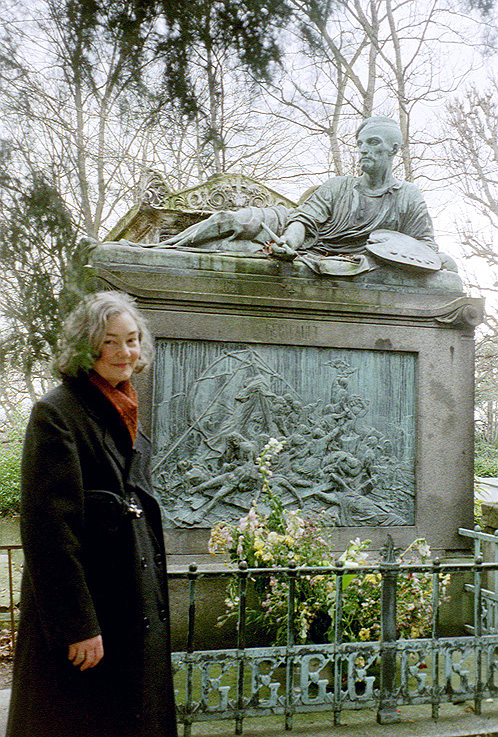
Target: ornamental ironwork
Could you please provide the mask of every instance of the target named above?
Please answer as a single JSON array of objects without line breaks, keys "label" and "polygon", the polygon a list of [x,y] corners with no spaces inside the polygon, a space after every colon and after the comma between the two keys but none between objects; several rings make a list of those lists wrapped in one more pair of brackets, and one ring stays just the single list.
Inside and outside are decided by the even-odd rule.
[{"label": "ornamental ironwork", "polygon": [[[234,720],[236,734],[242,734],[244,719],[255,716],[282,715],[287,730],[292,729],[293,714],[316,711],[333,713],[334,724],[339,725],[342,711],[354,709],[376,709],[379,724],[401,722],[400,705],[428,704],[433,719],[438,719],[441,704],[472,700],[474,713],[481,714],[483,700],[498,698],[498,632],[487,616],[485,601],[497,601],[496,593],[483,587],[483,581],[489,576],[498,576],[498,563],[483,563],[479,546],[490,539],[497,546],[498,536],[462,529],[459,533],[475,539],[475,558],[469,563],[443,563],[437,559],[425,564],[393,564],[390,543],[386,548],[387,559],[376,565],[348,567],[343,564],[317,568],[287,568],[249,569],[242,563],[237,570],[203,570],[192,564],[187,572],[169,573],[170,579],[189,579],[189,614],[187,651],[173,653],[179,719],[184,725],[184,736],[189,737],[193,723],[218,719]],[[195,651],[193,646],[196,620],[196,586],[200,579],[216,580],[221,577],[238,579],[239,601],[236,641],[231,649]],[[248,647],[246,634],[248,589],[251,580],[278,575],[288,583],[287,640],[284,646]],[[296,581],[301,577],[329,577],[334,580],[336,593],[332,617],[334,623],[332,641],[324,644],[295,644],[294,620]],[[344,576],[366,576],[379,575],[382,594],[380,640],[345,642],[343,638],[342,603],[348,592],[341,582]],[[432,575],[432,636],[423,638],[397,639],[397,579],[402,574],[428,574]],[[439,600],[441,581],[447,575],[473,575],[474,615],[469,636],[441,637],[439,624]]]}]

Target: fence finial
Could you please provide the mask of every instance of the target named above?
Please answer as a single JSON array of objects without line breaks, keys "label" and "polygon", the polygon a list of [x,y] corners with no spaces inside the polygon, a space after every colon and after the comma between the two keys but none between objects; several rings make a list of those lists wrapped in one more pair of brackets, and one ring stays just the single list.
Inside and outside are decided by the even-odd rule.
[{"label": "fence finial", "polygon": [[382,559],[384,563],[396,563],[396,555],[399,551],[399,548],[396,549],[392,536],[388,533],[386,542],[381,549]]}]

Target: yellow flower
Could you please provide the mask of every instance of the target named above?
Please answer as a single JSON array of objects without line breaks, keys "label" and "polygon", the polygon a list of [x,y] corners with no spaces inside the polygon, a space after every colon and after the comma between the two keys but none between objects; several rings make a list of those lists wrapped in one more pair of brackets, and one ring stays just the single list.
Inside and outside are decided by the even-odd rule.
[{"label": "yellow flower", "polygon": [[362,628],[359,632],[359,637],[361,641],[366,641],[369,639],[370,635],[370,629],[368,628]]}]

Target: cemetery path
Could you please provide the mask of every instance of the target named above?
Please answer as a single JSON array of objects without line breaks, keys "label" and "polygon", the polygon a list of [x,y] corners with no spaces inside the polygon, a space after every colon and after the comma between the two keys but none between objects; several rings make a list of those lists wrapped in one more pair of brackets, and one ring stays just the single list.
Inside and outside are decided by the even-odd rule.
[{"label": "cemetery path", "polygon": [[11,685],[12,679],[12,661],[0,660],[0,690],[9,689]]},{"label": "cemetery path", "polygon": [[[283,726],[282,717],[251,719],[244,720],[244,737],[489,737],[498,737],[498,701],[483,703],[483,715],[474,715],[471,702],[459,705],[441,705],[441,717],[436,723],[428,717],[429,708],[425,706],[403,707],[401,711],[402,720],[399,724],[381,725],[376,723],[375,712],[371,710],[344,712],[342,716],[341,725],[336,727],[332,725],[332,716],[329,712],[294,716],[294,729],[287,733]],[[234,730],[233,723],[227,721],[193,725],[192,737],[232,737]],[[0,692],[0,737],[5,737],[8,708],[10,697],[10,689],[4,687]],[[181,725],[178,733],[182,736],[183,730]]]}]

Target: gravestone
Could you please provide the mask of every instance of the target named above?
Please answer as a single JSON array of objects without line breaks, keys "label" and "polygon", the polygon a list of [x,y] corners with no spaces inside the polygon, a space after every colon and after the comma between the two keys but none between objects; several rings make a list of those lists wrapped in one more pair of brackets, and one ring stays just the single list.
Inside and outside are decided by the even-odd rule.
[{"label": "gravestone", "polygon": [[259,486],[254,460],[269,437],[285,439],[284,449],[275,462],[272,483],[287,508],[323,509],[330,518],[336,550],[342,550],[355,536],[372,539],[375,548],[383,545],[387,527],[400,548],[419,536],[427,538],[435,550],[455,553],[466,546],[456,532],[473,521],[473,333],[482,316],[482,302],[463,295],[456,273],[445,280],[444,274],[415,275],[385,267],[348,279],[322,277],[295,264],[272,260],[261,254],[224,254],[176,249],[146,249],[123,244],[102,244],[92,251],[93,269],[109,286],[132,294],[148,319],[156,341],[156,360],[152,371],[139,381],[141,416],[153,438],[155,487],[163,508],[169,551],[181,563],[206,554],[211,525],[220,519],[236,520],[247,512]]},{"label": "gravestone", "polygon": [[180,193],[171,193],[155,175],[145,187],[141,201],[114,229],[107,244],[90,243],[95,273],[109,285],[133,295],[148,318],[157,344],[154,369],[140,384],[142,412],[154,441],[154,487],[162,506],[170,551],[182,563],[206,553],[211,526],[220,520],[235,521],[246,514],[259,493],[260,481],[256,460],[270,437],[285,443],[273,466],[272,487],[285,508],[323,513],[332,530],[331,545],[342,551],[353,537],[369,538],[378,550],[390,531],[397,547],[406,547],[416,538],[425,537],[435,552],[454,554],[467,548],[457,529],[473,523],[473,422],[474,328],[482,320],[482,301],[465,296],[455,261],[439,252],[424,197],[414,184],[394,178],[393,161],[403,142],[398,124],[389,118],[371,117],[357,126],[360,176],[334,176],[295,205],[252,179],[234,175],[219,177]]},{"label": "gravestone", "polygon": [[[115,227],[105,244],[89,243],[94,271],[107,286],[130,293],[146,316],[157,344],[153,370],[137,377],[142,420],[153,438],[155,491],[162,505],[170,570],[185,570],[193,559],[204,566],[219,567],[207,553],[211,526],[219,520],[235,521],[247,513],[261,486],[255,460],[269,437],[286,441],[273,466],[272,486],[286,508],[321,512],[330,525],[330,544],[341,553],[353,538],[371,539],[373,549],[382,548],[388,531],[399,549],[424,536],[436,555],[459,555],[469,544],[457,531],[473,524],[473,416],[474,328],[482,320],[482,301],[465,296],[459,276],[433,249],[430,221],[416,192],[424,232],[422,245],[409,233],[377,230],[354,257],[297,253],[285,243],[285,224],[294,204],[254,180],[229,174],[180,193],[169,193],[157,177],[151,178],[139,204]],[[235,636],[231,629],[215,627],[226,596],[225,581],[199,580],[196,646],[224,648]],[[185,581],[171,581],[172,649],[184,649],[189,602]],[[387,190],[373,193],[374,201],[401,193],[401,184],[392,180]],[[362,212],[372,213],[368,191],[358,196],[365,199]],[[280,247],[282,258],[270,253]]]}]

